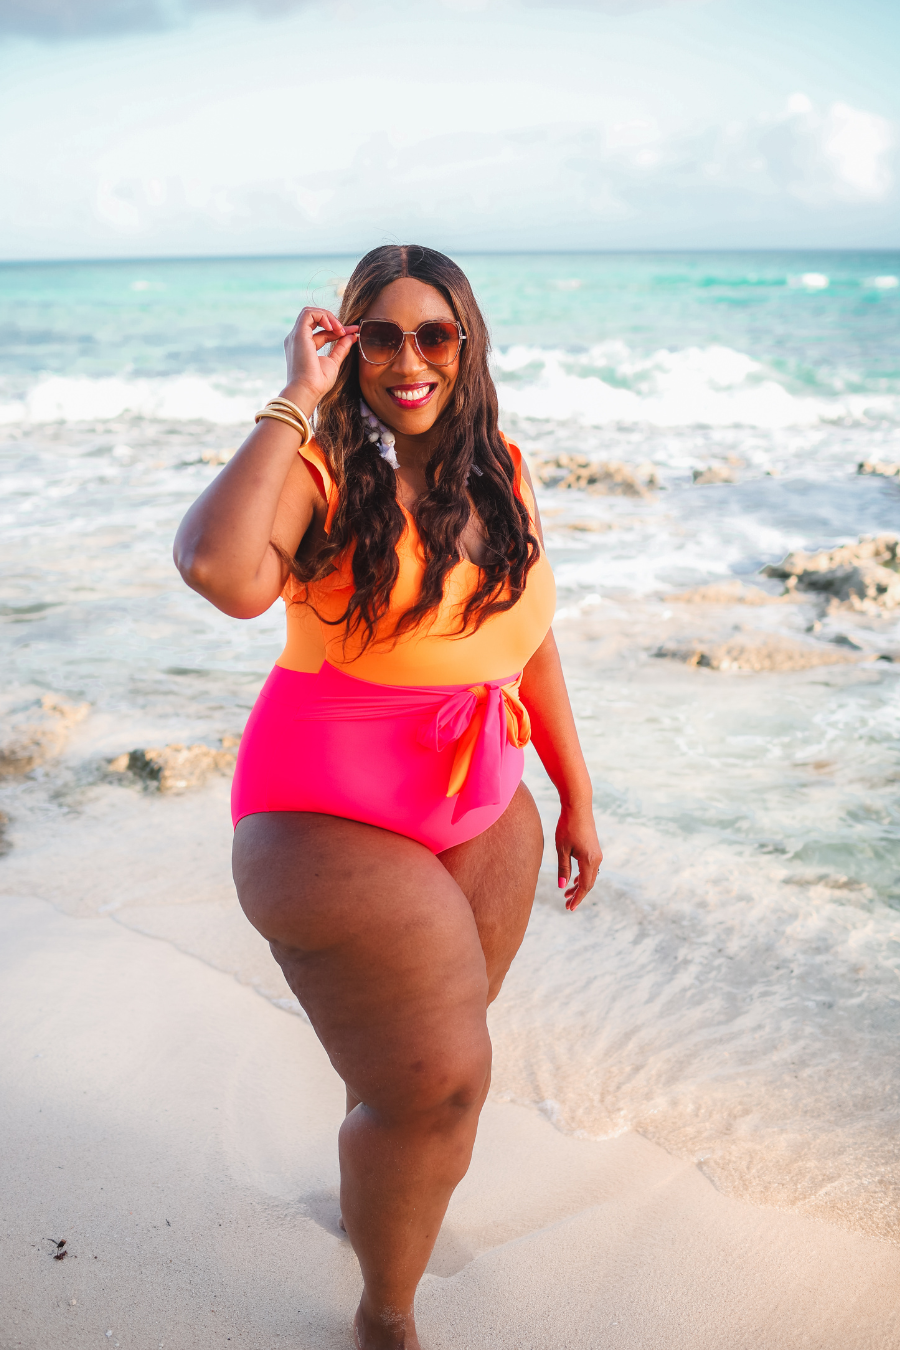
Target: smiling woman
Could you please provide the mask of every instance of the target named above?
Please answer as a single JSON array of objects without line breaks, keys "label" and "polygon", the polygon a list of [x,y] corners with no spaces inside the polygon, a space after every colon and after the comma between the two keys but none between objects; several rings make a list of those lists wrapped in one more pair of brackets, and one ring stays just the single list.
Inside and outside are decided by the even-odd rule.
[{"label": "smiling woman", "polygon": [[366,255],[347,284],[339,317],[321,309],[304,309],[287,341],[288,383],[232,460],[186,515],[176,539],[176,560],[186,582],[231,616],[251,618],[285,595],[289,639],[248,720],[233,784],[234,873],[242,908],[265,937],[347,1088],[347,1115],[339,1137],[342,1217],[365,1279],[353,1332],[358,1350],[417,1350],[413,1300],[453,1190],[466,1171],[491,1073],[486,1014],[522,941],[534,896],[543,843],[536,807],[522,781],[523,745],[531,738],[561,797],[557,841],[560,887],[568,886],[574,856],[580,872],[565,894],[570,910],[592,889],[601,859],[591,808],[591,792],[550,627],[555,594],[531,486],[519,452],[499,432],[485,323],[463,272],[445,256],[423,248],[389,246]]}]

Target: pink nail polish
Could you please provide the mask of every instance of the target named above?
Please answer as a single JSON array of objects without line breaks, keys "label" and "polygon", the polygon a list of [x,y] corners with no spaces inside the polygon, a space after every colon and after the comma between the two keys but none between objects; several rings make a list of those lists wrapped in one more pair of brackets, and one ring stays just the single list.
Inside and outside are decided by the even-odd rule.
[{"label": "pink nail polish", "polygon": [[558,879],[558,887],[561,889],[565,888],[566,884],[566,878],[561,876]]}]

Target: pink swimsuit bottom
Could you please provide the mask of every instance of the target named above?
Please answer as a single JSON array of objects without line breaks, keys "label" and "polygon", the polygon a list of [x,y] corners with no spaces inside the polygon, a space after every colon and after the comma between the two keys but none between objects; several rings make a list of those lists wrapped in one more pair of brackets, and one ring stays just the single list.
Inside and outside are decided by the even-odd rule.
[{"label": "pink swimsuit bottom", "polygon": [[471,839],[490,827],[504,813],[521,779],[524,765],[523,747],[529,736],[528,715],[518,698],[518,677],[470,686],[409,687],[378,684],[352,677],[326,662],[316,674],[274,667],[251,713],[240,747],[232,791],[232,817],[235,825],[243,816],[263,812],[300,811],[332,815],[369,824],[415,839],[435,853]]}]

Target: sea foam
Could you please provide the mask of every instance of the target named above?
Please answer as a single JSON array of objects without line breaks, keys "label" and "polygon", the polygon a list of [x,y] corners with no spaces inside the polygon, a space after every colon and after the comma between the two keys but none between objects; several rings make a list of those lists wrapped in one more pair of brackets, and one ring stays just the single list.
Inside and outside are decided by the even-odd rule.
[{"label": "sea foam", "polygon": [[[638,354],[621,340],[610,340],[580,353],[520,344],[494,353],[493,365],[502,411],[537,420],[570,420],[588,425],[628,424],[661,427],[751,427],[774,430],[840,421],[863,422],[872,417],[891,419],[900,410],[897,397],[890,394],[848,394],[826,389],[815,395],[793,392],[773,371],[743,352],[721,345],[658,350],[649,355]],[[226,372],[212,377],[196,374],[151,378],[123,374],[99,378],[52,375],[42,377],[20,397],[0,402],[0,424],[109,421],[125,416],[163,422],[203,421],[218,425],[247,423],[281,379],[275,370],[269,380],[238,378]]]},{"label": "sea foam", "polygon": [[863,420],[872,415],[889,416],[896,410],[897,400],[889,395],[812,396],[793,393],[759,362],[744,353],[722,346],[662,349],[645,358],[633,353],[624,343],[612,341],[578,354],[517,345],[494,357],[501,408],[522,417],[540,419],[570,418],[592,425],[627,423],[666,427],[705,426],[717,427],[742,426],[770,429],[807,426],[836,421]]},{"label": "sea foam", "polygon": [[261,382],[236,392],[223,388],[225,380],[211,380],[194,374],[167,378],[132,378],[121,376],[99,378],[51,376],[38,381],[22,398],[0,404],[0,424],[105,421],[127,416],[174,422],[200,420],[215,424],[231,424],[250,421],[261,402]]}]

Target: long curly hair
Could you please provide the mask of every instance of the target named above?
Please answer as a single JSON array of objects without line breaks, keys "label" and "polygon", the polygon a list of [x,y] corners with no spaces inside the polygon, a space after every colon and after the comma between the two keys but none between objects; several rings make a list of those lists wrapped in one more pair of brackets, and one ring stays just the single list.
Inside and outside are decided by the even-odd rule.
[{"label": "long curly hair", "polygon": [[[540,555],[526,508],[514,491],[514,465],[499,431],[497,395],[488,367],[489,332],[465,274],[449,257],[425,247],[388,245],[373,249],[360,260],[346,286],[339,314],[342,324],[357,324],[383,289],[398,278],[412,277],[435,288],[447,301],[467,336],[461,351],[458,377],[450,401],[439,418],[440,437],[425,469],[427,491],[417,502],[414,515],[426,563],[418,601],[400,615],[386,639],[394,640],[433,615],[442,600],[446,578],[461,558],[460,539],[474,509],[483,526],[488,556],[479,570],[479,582],[463,607],[457,635],[479,628],[490,616],[514,607],[524,591],[527,574]],[[360,414],[359,355],[354,345],[333,386],[318,405],[315,438],[327,458],[340,498],[327,541],[314,558],[290,559],[291,569],[301,582],[314,582],[333,572],[344,557],[350,556],[354,590],[343,615],[330,623],[347,624],[347,634],[362,632],[363,649],[375,639],[377,625],[387,611],[400,568],[396,548],[407,525],[397,498],[396,473],[367,438]]]}]

